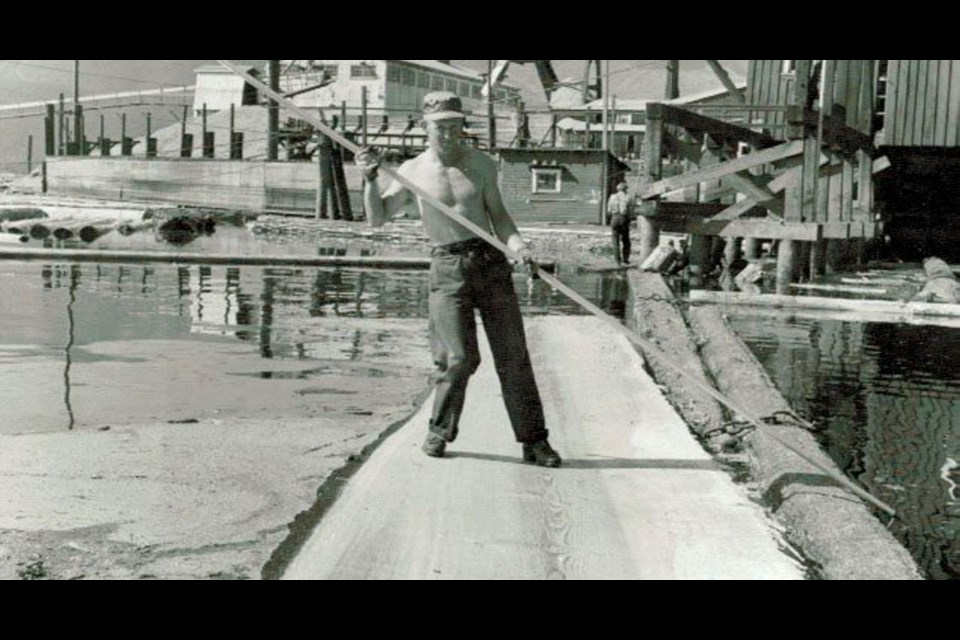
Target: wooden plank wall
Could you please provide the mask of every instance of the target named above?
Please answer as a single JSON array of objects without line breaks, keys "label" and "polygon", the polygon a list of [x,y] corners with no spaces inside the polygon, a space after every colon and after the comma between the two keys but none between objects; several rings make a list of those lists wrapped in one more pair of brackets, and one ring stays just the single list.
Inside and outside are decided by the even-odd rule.
[{"label": "wooden plank wall", "polygon": [[543,222],[555,222],[593,224],[597,222],[601,194],[602,164],[597,160],[585,161],[565,156],[556,166],[562,169],[562,192],[557,194],[531,194],[531,167],[527,158],[500,159],[500,186],[507,209],[518,223]]},{"label": "wooden plank wall", "polygon": [[[871,114],[875,108],[872,98],[868,100],[863,99],[866,94],[865,89],[873,86],[876,65],[874,60],[834,60],[833,89],[825,87],[824,91],[828,99],[833,101],[825,107],[827,113],[834,112],[836,106],[842,107],[846,113],[846,124],[850,127],[871,135],[872,119],[865,117],[865,110]],[[869,95],[874,95],[871,88]]]},{"label": "wooden plank wall", "polygon": [[893,146],[916,146],[955,147],[960,146],[960,60],[888,60],[887,101],[884,126],[884,143]]},{"label": "wooden plank wall", "polygon": [[[748,77],[747,98],[748,104],[752,104],[772,106],[793,104],[794,87],[796,79],[795,74],[782,74],[784,60],[750,60],[748,67]],[[784,139],[784,129],[780,125],[784,124],[785,118],[783,113],[758,113],[756,118],[762,118],[763,123],[768,126],[772,126],[771,134],[778,139]]]}]

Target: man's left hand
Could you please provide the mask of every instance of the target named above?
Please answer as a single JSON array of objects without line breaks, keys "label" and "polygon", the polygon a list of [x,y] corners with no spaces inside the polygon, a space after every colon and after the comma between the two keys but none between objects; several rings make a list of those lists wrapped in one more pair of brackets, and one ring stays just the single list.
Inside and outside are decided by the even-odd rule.
[{"label": "man's left hand", "polygon": [[514,258],[510,261],[515,265],[519,265],[526,274],[531,277],[535,276],[537,273],[539,268],[533,252],[529,248],[525,247],[520,249],[514,250]]}]

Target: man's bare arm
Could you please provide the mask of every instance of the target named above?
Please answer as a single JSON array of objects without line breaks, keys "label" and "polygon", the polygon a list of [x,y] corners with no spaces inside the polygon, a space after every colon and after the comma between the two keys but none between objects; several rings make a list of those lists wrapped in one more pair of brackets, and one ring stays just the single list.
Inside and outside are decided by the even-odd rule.
[{"label": "man's bare arm", "polygon": [[[362,154],[357,159],[357,163],[364,171],[367,177],[364,187],[363,199],[369,223],[373,227],[382,226],[401,210],[409,200],[410,193],[399,180],[394,180],[384,193],[380,193],[379,182],[376,169],[380,160],[371,160],[369,156]],[[397,173],[405,176],[409,169],[409,161],[401,166]]]},{"label": "man's bare arm", "polygon": [[491,221],[495,235],[506,244],[513,251],[519,253],[526,251],[526,246],[515,224],[506,209],[498,186],[496,164],[484,156],[479,162],[483,183],[484,203]]}]

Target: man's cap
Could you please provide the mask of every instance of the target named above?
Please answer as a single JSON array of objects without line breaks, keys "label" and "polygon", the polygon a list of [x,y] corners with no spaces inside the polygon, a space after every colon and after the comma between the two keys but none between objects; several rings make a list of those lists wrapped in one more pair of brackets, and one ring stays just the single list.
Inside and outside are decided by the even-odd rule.
[{"label": "man's cap", "polygon": [[423,114],[424,120],[433,121],[458,118],[465,119],[466,115],[463,111],[462,103],[459,97],[455,93],[444,91],[428,93],[423,100]]},{"label": "man's cap", "polygon": [[622,181],[617,184],[617,189],[620,190],[624,190],[628,188],[628,186],[626,182]]}]

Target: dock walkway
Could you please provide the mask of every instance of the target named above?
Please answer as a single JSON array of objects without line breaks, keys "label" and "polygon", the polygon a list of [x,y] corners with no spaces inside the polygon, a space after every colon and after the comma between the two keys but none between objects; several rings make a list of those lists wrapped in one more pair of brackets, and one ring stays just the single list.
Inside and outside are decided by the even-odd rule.
[{"label": "dock walkway", "polygon": [[352,478],[287,568],[286,579],[803,579],[804,568],[780,548],[776,533],[763,512],[701,448],[643,368],[643,360],[626,340],[590,317],[540,317],[527,319],[527,335],[554,445],[565,459],[562,469],[546,469],[523,463],[510,429],[486,341],[482,337],[483,363],[471,382],[458,440],[448,447],[446,459],[431,459],[419,451],[427,426],[432,399],[401,429],[386,439]]}]

